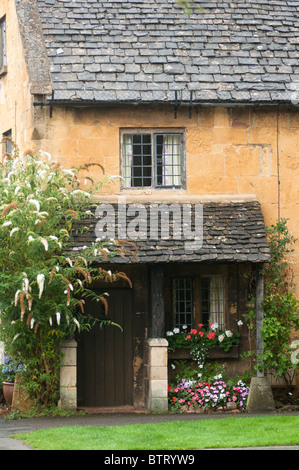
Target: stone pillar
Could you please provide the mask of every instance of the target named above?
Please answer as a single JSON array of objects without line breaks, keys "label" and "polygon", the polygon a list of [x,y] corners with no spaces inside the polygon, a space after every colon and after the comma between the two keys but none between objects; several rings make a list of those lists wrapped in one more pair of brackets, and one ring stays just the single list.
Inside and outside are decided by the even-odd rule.
[{"label": "stone pillar", "polygon": [[166,339],[162,338],[149,338],[145,340],[145,358],[147,374],[146,377],[146,385],[145,389],[146,395],[146,406],[151,411],[155,411],[164,412],[168,411],[168,376],[167,372],[168,356],[168,343]]},{"label": "stone pillar", "polygon": [[[257,376],[251,379],[250,387],[247,402],[247,408],[248,412],[270,411],[275,409],[275,403],[271,387],[267,378],[264,373],[264,367],[262,363],[258,362],[259,368],[257,372]],[[262,267],[258,266],[256,272],[256,350],[257,358],[263,351],[263,340],[261,334],[263,323],[263,312],[262,303],[264,299],[264,279],[262,271]]]},{"label": "stone pillar", "polygon": [[77,410],[77,342],[73,339],[65,341],[62,345],[62,353],[63,355],[61,364],[60,377],[60,408],[67,410]]}]

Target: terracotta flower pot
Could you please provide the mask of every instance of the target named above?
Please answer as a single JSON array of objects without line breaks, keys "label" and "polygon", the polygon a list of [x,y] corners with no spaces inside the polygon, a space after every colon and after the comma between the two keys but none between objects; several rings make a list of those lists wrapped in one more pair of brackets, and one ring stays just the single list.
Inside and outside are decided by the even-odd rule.
[{"label": "terracotta flower pot", "polygon": [[5,400],[7,405],[10,406],[12,405],[13,396],[14,388],[14,383],[12,382],[3,382],[3,392]]}]

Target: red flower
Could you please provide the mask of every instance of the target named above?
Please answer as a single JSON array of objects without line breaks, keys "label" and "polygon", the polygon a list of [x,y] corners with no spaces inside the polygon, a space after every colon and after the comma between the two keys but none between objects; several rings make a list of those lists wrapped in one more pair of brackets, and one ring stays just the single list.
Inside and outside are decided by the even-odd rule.
[{"label": "red flower", "polygon": [[187,335],[186,339],[191,339],[191,335]]},{"label": "red flower", "polygon": [[207,332],[207,337],[212,340],[215,338],[215,333],[213,332],[209,332],[208,334]]},{"label": "red flower", "polygon": [[204,335],[204,333],[200,331],[199,334],[200,337],[203,337]]},{"label": "red flower", "polygon": [[198,327],[201,328],[204,326],[204,325],[200,323],[199,325],[198,323]]},{"label": "red flower", "polygon": [[172,389],[172,387],[170,386],[168,386],[168,391],[171,391]]},{"label": "red flower", "polygon": [[174,403],[175,401],[176,403],[177,398],[176,397],[172,397]]},{"label": "red flower", "polygon": [[192,334],[196,334],[197,332],[197,330],[195,329],[191,329],[190,332]]}]

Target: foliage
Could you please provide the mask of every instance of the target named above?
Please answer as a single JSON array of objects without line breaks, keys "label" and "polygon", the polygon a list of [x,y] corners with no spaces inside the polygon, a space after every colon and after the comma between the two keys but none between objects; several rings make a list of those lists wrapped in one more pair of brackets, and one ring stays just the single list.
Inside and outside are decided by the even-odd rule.
[{"label": "foliage", "polygon": [[0,167],[0,306],[1,314],[0,339],[5,342],[5,350],[14,359],[23,363],[23,371],[30,394],[42,405],[54,404],[58,397],[59,371],[61,356],[60,346],[62,341],[75,333],[92,327],[96,321],[102,326],[109,321],[102,315],[96,320],[88,316],[85,311],[85,299],[90,298],[107,308],[107,293],[98,295],[91,289],[92,282],[102,279],[112,281],[127,277],[122,273],[113,274],[100,268],[98,263],[111,256],[117,251],[122,251],[123,247],[112,241],[106,246],[98,240],[90,246],[74,251],[70,242],[75,231],[86,233],[89,229],[85,220],[92,217],[94,207],[91,198],[102,183],[94,184],[88,176],[89,166],[70,170],[53,161],[50,155],[41,152],[34,154],[27,152],[21,154],[18,148],[14,147],[13,155],[6,154]]},{"label": "foliage", "polygon": [[182,332],[179,328],[175,328],[171,331],[167,331],[166,335],[169,345],[169,350],[173,351],[180,348],[185,348],[190,350],[190,353],[194,361],[202,368],[205,363],[210,350],[215,347],[218,346],[228,352],[234,344],[238,344],[239,342],[240,333],[229,330],[224,331],[218,330],[218,323],[211,323],[208,330],[204,329],[203,324],[198,324],[198,329],[191,329],[188,333],[186,324],[182,328]]},{"label": "foliage", "polygon": [[[299,329],[299,305],[294,293],[294,287],[292,281],[292,274],[287,256],[293,251],[292,246],[296,240],[290,234],[287,225],[287,219],[282,219],[267,229],[271,258],[270,262],[264,267],[264,296],[263,307],[264,313],[263,324],[261,333],[263,341],[263,350],[261,355],[256,360],[255,368],[263,368],[272,374],[276,378],[282,378],[287,389],[291,389],[291,385],[297,366],[292,359],[291,334]],[[254,306],[256,297],[252,296],[248,317],[252,329],[254,325],[255,311]]]},{"label": "foliage", "polygon": [[6,355],[5,357],[4,355],[4,360],[3,364],[0,365],[0,387],[3,382],[14,382],[16,373],[22,371],[22,365],[21,363],[16,361],[12,358]]}]

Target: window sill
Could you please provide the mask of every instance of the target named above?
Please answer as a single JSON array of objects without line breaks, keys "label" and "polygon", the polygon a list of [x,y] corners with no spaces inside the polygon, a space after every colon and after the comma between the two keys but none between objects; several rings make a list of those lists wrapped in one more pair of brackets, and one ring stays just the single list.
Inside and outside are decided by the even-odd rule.
[{"label": "window sill", "polygon": [[[212,359],[237,359],[239,356],[239,350],[238,345],[233,345],[231,349],[228,351],[226,351],[219,347],[216,347],[211,350],[208,357]],[[184,360],[191,359],[191,357],[190,353],[188,349],[180,348],[182,349],[178,349],[175,351],[169,351],[168,356],[169,359],[174,360]]]},{"label": "window sill", "polygon": [[0,78],[7,74],[7,66],[6,66],[2,68],[0,70]]}]

